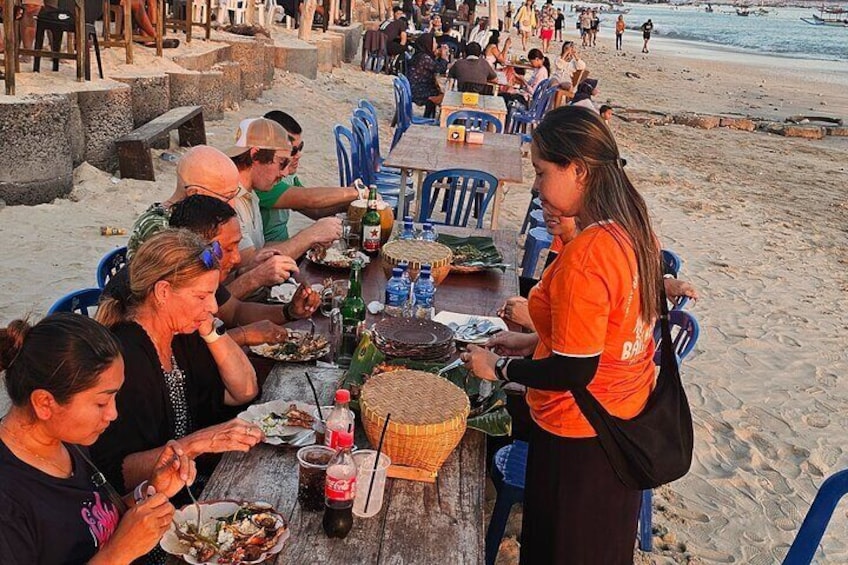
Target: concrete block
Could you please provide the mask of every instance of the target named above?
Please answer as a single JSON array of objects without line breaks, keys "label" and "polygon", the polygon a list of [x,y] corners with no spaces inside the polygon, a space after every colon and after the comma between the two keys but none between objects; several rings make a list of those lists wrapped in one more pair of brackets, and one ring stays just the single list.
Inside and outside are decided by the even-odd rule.
[{"label": "concrete block", "polygon": [[132,111],[134,128],[137,128],[168,111],[170,102],[169,77],[166,73],[161,75],[141,76],[133,77],[129,76],[121,77],[113,77],[114,80],[130,85],[132,98]]},{"label": "concrete block", "polygon": [[720,127],[726,127],[732,129],[751,132],[756,129],[756,123],[751,119],[747,118],[722,116],[720,119]]},{"label": "concrete block", "polygon": [[58,197],[67,195],[73,187],[72,168],[72,155],[68,133],[71,116],[71,96],[52,95],[15,97],[8,96],[0,97],[0,130],[7,141],[0,153],[0,198],[9,205],[31,205],[49,202]]},{"label": "concrete block", "polygon": [[169,81],[170,86],[169,91],[169,109],[184,106],[200,105],[201,96],[201,84],[200,82],[201,72],[191,71],[176,72],[168,71]]},{"label": "concrete block", "polygon": [[334,67],[340,67],[344,59],[344,47],[345,39],[343,35],[329,32],[323,35],[325,39],[330,41],[332,45],[332,58]]},{"label": "concrete block", "polygon": [[814,125],[795,125],[773,122],[765,122],[760,124],[759,129],[766,132],[787,137],[794,137],[806,139],[822,139],[825,134],[825,128]]},{"label": "concrete block", "polygon": [[241,84],[241,70],[239,64],[234,62],[222,62],[213,67],[213,70],[217,70],[223,73],[223,83],[222,87],[223,105],[223,110],[238,110],[240,104],[243,99]]},{"label": "concrete block", "polygon": [[266,74],[265,69],[265,47],[263,43],[250,39],[226,39],[231,48],[232,60],[240,65],[242,76],[242,90],[244,98],[252,100],[260,96],[264,88]]},{"label": "concrete block", "polygon": [[331,41],[327,39],[317,39],[314,43],[318,51],[318,72],[332,72],[334,62],[333,49],[333,45]]},{"label": "concrete block", "polygon": [[344,62],[350,63],[358,58],[363,32],[363,25],[360,23],[353,23],[348,27],[338,26],[329,26],[328,30],[337,34],[341,34],[344,38],[344,48],[342,58]]},{"label": "concrete block", "polygon": [[318,50],[316,46],[300,40],[291,40],[275,46],[275,68],[302,75],[313,80],[317,78],[318,62]]},{"label": "concrete block", "polygon": [[230,45],[225,44],[210,44],[210,49],[197,53],[192,53],[174,56],[173,61],[185,69],[199,71],[211,70],[213,66],[221,62],[229,61],[232,58]]},{"label": "concrete block", "polygon": [[199,103],[203,108],[204,120],[220,120],[224,118],[224,76],[223,72],[214,70],[200,72],[199,91]]},{"label": "concrete block", "polygon": [[717,116],[693,114],[694,113],[685,113],[681,114],[675,114],[673,117],[673,123],[701,129],[712,129],[720,126],[720,118]]},{"label": "concrete block", "polygon": [[96,167],[111,173],[117,169],[117,155],[114,141],[132,131],[133,125],[131,88],[127,85],[113,82],[113,86],[103,88],[101,81],[96,88],[78,91],[77,96],[83,132],[85,137],[85,149],[84,160]]},{"label": "concrete block", "polygon": [[848,137],[848,126],[829,126],[825,128],[827,135],[841,137]]},{"label": "concrete block", "polygon": [[641,124],[650,126],[661,125],[666,125],[672,122],[672,117],[666,114],[654,111],[633,109],[615,110],[615,116],[627,122]]}]

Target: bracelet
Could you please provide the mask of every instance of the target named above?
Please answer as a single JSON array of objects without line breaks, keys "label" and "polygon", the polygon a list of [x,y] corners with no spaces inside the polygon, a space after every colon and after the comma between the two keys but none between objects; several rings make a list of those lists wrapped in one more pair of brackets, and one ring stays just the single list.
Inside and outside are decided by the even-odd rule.
[{"label": "bracelet", "polygon": [[283,307],[283,311],[284,323],[293,321],[296,319],[291,312],[291,301]]},{"label": "bracelet", "polygon": [[201,337],[207,344],[211,344],[217,341],[222,336],[218,332],[213,329],[213,331],[206,335],[202,335]]}]

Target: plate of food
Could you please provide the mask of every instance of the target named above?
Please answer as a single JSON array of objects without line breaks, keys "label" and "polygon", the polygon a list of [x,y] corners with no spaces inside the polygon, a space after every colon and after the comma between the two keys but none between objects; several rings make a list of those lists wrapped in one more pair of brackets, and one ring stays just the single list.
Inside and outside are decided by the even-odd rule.
[{"label": "plate of food", "polygon": [[299,285],[290,278],[289,281],[270,287],[270,292],[268,300],[270,302],[287,304],[291,301]]},{"label": "plate of food", "polygon": [[[160,545],[164,551],[194,565],[236,565],[260,563],[280,552],[290,534],[286,519],[267,503],[255,502],[218,501],[187,506],[175,512],[171,526],[160,541]],[[198,521],[198,509],[201,515]]]},{"label": "plate of food", "polygon": [[334,269],[349,269],[354,260],[360,260],[364,266],[369,263],[370,259],[368,256],[356,249],[352,249],[342,250],[334,245],[328,248],[314,247],[306,251],[306,258],[312,263]]},{"label": "plate of food", "polygon": [[312,334],[306,331],[298,330],[288,330],[288,337],[285,342],[278,344],[263,344],[251,347],[251,351],[257,355],[278,361],[287,362],[306,362],[315,360],[325,356],[330,351],[330,345],[327,337],[320,334]]},{"label": "plate of food", "polygon": [[460,237],[443,234],[439,234],[437,241],[451,248],[453,255],[451,266],[451,272],[458,273],[473,273],[495,268],[505,270],[509,265],[503,264],[503,259],[492,238],[480,236]]},{"label": "plate of food", "polygon": [[286,444],[294,438],[298,438],[298,444],[305,439],[302,435],[304,431],[313,429],[314,418],[312,414],[315,409],[314,405],[295,401],[276,400],[261,404],[252,405],[238,415],[239,418],[252,423],[260,427],[265,435],[265,443],[277,446]]}]

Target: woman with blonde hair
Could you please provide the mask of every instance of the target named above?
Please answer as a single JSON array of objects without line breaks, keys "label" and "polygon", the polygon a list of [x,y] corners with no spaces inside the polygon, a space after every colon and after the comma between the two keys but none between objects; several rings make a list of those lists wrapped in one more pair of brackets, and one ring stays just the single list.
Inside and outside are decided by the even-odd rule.
[{"label": "woman with blonde hair", "polygon": [[[107,476],[115,485],[130,485],[147,475],[167,442],[174,439],[189,457],[229,451],[247,451],[263,438],[259,427],[238,419],[226,421],[232,407],[251,401],[259,393],[255,371],[241,349],[225,332],[219,331],[214,316],[218,308],[214,297],[219,281],[221,247],[214,244],[207,246],[198,235],[188,231],[169,229],[152,236],[138,250],[129,265],[130,292],[128,296],[103,298],[96,319],[112,330],[121,344],[126,362],[125,384],[117,395],[118,418],[92,447],[92,454]],[[213,466],[207,458],[199,462],[199,482],[207,478]]]},{"label": "woman with blonde hair", "polygon": [[573,217],[582,231],[566,244],[529,296],[529,312],[537,332],[529,334],[504,332],[491,339],[485,348],[470,346],[463,359],[478,378],[519,383],[527,387],[526,397],[533,423],[530,431],[521,551],[521,564],[632,563],[641,491],[626,486],[617,475],[596,434],[576,403],[571,391],[585,386],[609,413],[626,420],[642,413],[655,381],[653,327],[659,313],[662,283],[660,252],[644,200],[627,177],[615,140],[599,115],[583,108],[563,107],[549,112],[534,131],[530,153],[547,222]]},{"label": "woman with blonde hair", "polygon": [[522,50],[527,50],[527,42],[531,34],[537,25],[537,20],[532,0],[527,0],[519,9],[515,17],[515,21],[517,22],[522,43]]}]

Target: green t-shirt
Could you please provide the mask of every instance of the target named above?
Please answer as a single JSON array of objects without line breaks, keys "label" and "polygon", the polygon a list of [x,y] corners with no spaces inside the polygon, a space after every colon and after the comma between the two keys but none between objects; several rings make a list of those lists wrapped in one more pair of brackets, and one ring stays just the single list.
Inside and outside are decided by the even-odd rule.
[{"label": "green t-shirt", "polygon": [[296,174],[285,177],[267,192],[255,191],[259,199],[265,241],[285,241],[289,239],[287,225],[290,215],[289,209],[273,208],[278,199],[292,186],[304,187],[299,178]]},{"label": "green t-shirt", "polygon": [[169,221],[170,211],[163,207],[161,203],[155,203],[139,216],[133,225],[127,245],[128,249],[128,257],[131,257],[143,243],[153,235],[169,227]]}]

